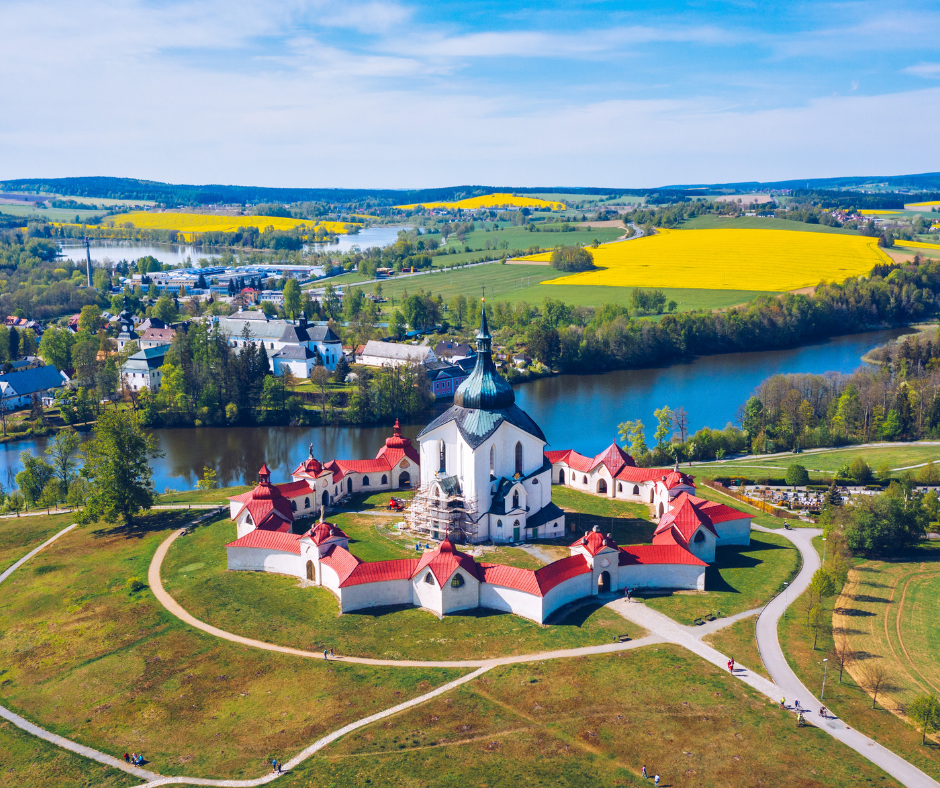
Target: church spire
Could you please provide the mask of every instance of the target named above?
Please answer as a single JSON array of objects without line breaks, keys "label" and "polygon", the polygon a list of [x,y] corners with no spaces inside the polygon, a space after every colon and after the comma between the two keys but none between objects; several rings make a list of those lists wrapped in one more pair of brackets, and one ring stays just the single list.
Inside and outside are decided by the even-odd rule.
[{"label": "church spire", "polygon": [[500,410],[511,407],[514,403],[514,393],[509,383],[499,375],[492,360],[491,341],[487,323],[484,299],[481,311],[480,327],[476,337],[477,351],[476,364],[471,374],[459,387],[454,398],[455,405],[471,409],[488,410]]}]

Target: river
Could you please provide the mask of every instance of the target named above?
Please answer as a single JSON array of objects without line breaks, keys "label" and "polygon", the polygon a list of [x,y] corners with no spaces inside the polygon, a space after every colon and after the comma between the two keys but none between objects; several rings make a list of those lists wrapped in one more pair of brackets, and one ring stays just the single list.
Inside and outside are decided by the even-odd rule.
[{"label": "river", "polygon": [[[221,253],[192,245],[127,241],[89,240],[92,261],[113,264],[123,260],[132,261],[148,255],[152,256],[163,264],[187,267],[194,265],[199,258],[218,259]],[[304,250],[320,252],[329,251],[343,253],[357,247],[362,250],[373,247],[385,247],[394,243],[400,230],[410,228],[403,226],[373,226],[353,235],[339,235],[335,243],[306,244]],[[84,262],[86,258],[85,246],[82,242],[66,241],[60,244],[62,257],[77,262]]]},{"label": "river", "polygon": [[[705,426],[720,428],[735,418],[737,410],[761,381],[772,374],[790,372],[821,373],[828,371],[850,372],[862,365],[860,359],[867,351],[905,332],[901,328],[838,337],[826,342],[788,350],[707,356],[665,367],[590,375],[561,375],[515,386],[517,403],[541,426],[552,449],[571,448],[593,456],[615,439],[619,422],[640,418],[646,426],[649,440],[655,427],[653,411],[665,405],[688,410],[691,432]],[[152,461],[157,490],[193,488],[205,465],[216,469],[220,483],[227,486],[252,480],[263,461],[270,466],[275,480],[283,480],[307,453],[309,443],[320,460],[372,458],[391,431],[388,427],[330,427],[256,427],[159,429],[154,431],[164,457]],[[20,451],[42,452],[48,439],[40,438],[0,444],[0,479],[9,490],[14,476],[22,467],[18,457]],[[404,435],[414,438],[432,416],[402,427]],[[438,412],[450,405],[444,401],[435,407]]]}]

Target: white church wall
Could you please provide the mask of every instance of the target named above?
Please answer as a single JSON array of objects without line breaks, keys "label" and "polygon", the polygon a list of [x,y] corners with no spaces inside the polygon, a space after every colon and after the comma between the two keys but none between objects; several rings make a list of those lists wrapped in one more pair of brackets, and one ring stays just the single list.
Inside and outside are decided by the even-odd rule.
[{"label": "white church wall", "polygon": [[651,564],[621,567],[621,588],[636,589],[661,589],[704,590],[706,567],[697,565],[675,564]]},{"label": "white church wall", "polygon": [[237,570],[260,571],[290,575],[299,577],[303,576],[303,564],[299,555],[291,553],[261,548],[227,547],[228,566],[229,570]]},{"label": "white church wall", "polygon": [[329,589],[339,596],[339,578],[335,571],[329,566],[320,562],[319,565],[320,574],[319,581],[321,585]]},{"label": "white church wall", "polygon": [[731,520],[715,524],[715,528],[719,535],[721,546],[738,545],[750,545],[750,536],[751,522],[750,518],[741,518],[743,519]]},{"label": "white church wall", "polygon": [[488,583],[481,583],[480,588],[480,607],[516,614],[539,623],[543,622],[542,610],[543,602],[541,597],[518,590]]},{"label": "white church wall", "polygon": [[566,580],[553,588],[544,596],[542,604],[543,614],[542,623],[555,611],[567,604],[576,600],[591,596],[594,590],[591,584],[594,582],[592,573],[585,573]]},{"label": "white church wall", "polygon": [[[443,615],[441,590],[434,575],[431,570],[426,568],[417,576],[410,581],[413,591],[413,604],[420,607],[430,610],[438,615]],[[424,580],[430,574],[430,583]]]},{"label": "white church wall", "polygon": [[[689,551],[698,558],[708,563],[713,563],[715,559],[716,544],[717,540],[714,534],[703,526],[700,526],[690,540],[688,547]],[[696,541],[696,538],[700,532],[704,538],[700,541]]]},{"label": "white church wall", "polygon": [[[460,610],[471,609],[479,607],[479,591],[480,583],[476,578],[471,576],[464,570],[458,569],[443,585],[441,591],[441,609],[444,614]],[[458,573],[463,579],[463,585],[456,588],[451,585],[452,580]]]},{"label": "white church wall", "polygon": [[345,587],[341,589],[341,612],[345,612],[374,607],[396,605],[407,605],[412,604],[412,592],[411,581],[407,579],[394,580],[359,584]]}]

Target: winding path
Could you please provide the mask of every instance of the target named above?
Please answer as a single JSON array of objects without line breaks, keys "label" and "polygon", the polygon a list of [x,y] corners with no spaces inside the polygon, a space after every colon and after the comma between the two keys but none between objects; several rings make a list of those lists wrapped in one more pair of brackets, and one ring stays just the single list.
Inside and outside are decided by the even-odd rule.
[{"label": "winding path", "polygon": [[[761,677],[742,665],[737,665],[733,675],[775,701],[784,695],[789,707],[798,698],[804,707],[817,708],[820,704],[788,666],[777,636],[778,623],[787,606],[805,590],[819,565],[819,558],[811,540],[821,532],[817,529],[799,529],[782,533],[754,525],[753,529],[785,536],[801,551],[803,566],[786,594],[776,596],[763,610],[751,610],[699,627],[684,626],[641,603],[614,598],[607,606],[651,632],[647,636],[629,642],[481,660],[435,662],[338,657],[340,661],[395,667],[445,667],[475,669],[461,677],[426,694],[352,723],[319,739],[283,765],[289,770],[341,737],[355,730],[418,705],[470,681],[499,665],[618,652],[660,642],[668,642],[680,645],[722,669],[726,667],[729,658],[702,642],[702,637],[744,618],[757,614],[756,637],[762,660],[773,681]],[[223,780],[177,776],[163,776],[131,766],[114,757],[55,735],[0,707],[0,716],[22,729],[45,740],[93,760],[125,771],[148,781],[142,788],[176,784],[253,788],[278,779],[275,773],[251,780]],[[940,783],[887,749],[835,719],[820,720],[813,714],[810,721],[878,766],[909,788],[940,788]],[[170,546],[187,529],[181,529],[162,542],[153,556],[148,575],[151,590],[167,610],[191,626],[223,639],[253,648],[275,651],[305,658],[322,658],[322,652],[310,652],[257,641],[220,630],[192,617],[162,587],[160,568]],[[0,575],[0,583],[7,579],[16,569],[47,546],[73,529],[73,524],[33,550]]]}]

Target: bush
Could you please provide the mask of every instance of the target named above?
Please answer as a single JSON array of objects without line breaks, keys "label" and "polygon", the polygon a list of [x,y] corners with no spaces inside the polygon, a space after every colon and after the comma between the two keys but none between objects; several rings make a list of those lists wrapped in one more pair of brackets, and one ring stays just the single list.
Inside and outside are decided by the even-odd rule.
[{"label": "bush", "polygon": [[786,471],[785,480],[788,485],[797,486],[806,486],[809,482],[809,475],[806,468],[799,464],[791,464]]},{"label": "bush", "polygon": [[135,578],[129,578],[125,583],[125,587],[128,592],[133,593],[138,592],[148,587],[139,578],[133,577]]},{"label": "bush", "polygon": [[849,466],[848,471],[848,476],[858,484],[866,484],[871,481],[873,474],[871,469],[864,459],[860,457],[854,460]]},{"label": "bush", "polygon": [[558,270],[575,272],[591,270],[595,268],[592,254],[586,249],[575,246],[569,247],[558,247],[551,253],[551,267]]}]

